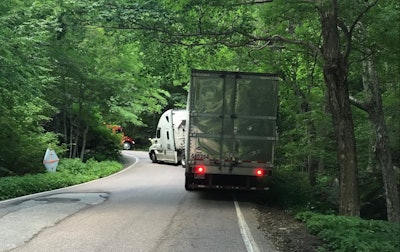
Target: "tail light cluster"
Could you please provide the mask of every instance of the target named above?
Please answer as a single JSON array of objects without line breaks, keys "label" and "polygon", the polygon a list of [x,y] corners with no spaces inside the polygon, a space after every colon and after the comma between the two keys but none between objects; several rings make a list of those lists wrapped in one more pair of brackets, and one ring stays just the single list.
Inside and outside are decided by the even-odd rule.
[{"label": "tail light cluster", "polygon": [[205,167],[206,166],[200,165],[196,166],[194,169],[194,173],[199,174],[204,174],[206,170]]},{"label": "tail light cluster", "polygon": [[256,168],[255,172],[256,174],[256,176],[262,176],[266,173],[265,172],[262,168]]}]

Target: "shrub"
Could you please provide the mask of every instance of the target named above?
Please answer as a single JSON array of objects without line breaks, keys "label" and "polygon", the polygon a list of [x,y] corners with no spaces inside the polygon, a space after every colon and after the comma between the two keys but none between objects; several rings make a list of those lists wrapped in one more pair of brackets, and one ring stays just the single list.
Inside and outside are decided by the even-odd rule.
[{"label": "shrub", "polygon": [[313,189],[314,189],[312,194],[313,198],[311,205],[311,209],[318,212],[326,214],[330,214],[337,213],[338,209],[339,193],[339,182],[335,177],[327,175],[321,175],[317,177],[317,183]]},{"label": "shrub", "polygon": [[296,218],[305,222],[310,232],[316,235],[326,243],[324,248],[331,251],[351,252],[354,251],[379,251],[394,252],[400,251],[400,243],[399,239],[400,235],[400,227],[398,223],[390,223],[386,221],[374,220],[366,220],[356,217],[329,215],[325,215],[308,212],[304,212],[296,215]]},{"label": "shrub", "polygon": [[0,177],[5,176],[11,176],[38,173],[46,171],[42,164],[44,154],[50,143],[51,146],[55,146],[58,155],[62,155],[65,150],[61,147],[56,147],[57,139],[57,135],[52,133],[40,134],[36,132],[26,132],[18,134],[19,133],[16,128],[14,132],[10,135],[11,139],[1,142],[0,151],[0,159],[2,162],[0,169]]},{"label": "shrub", "polygon": [[307,206],[311,202],[312,198],[312,189],[309,183],[306,173],[293,171],[283,168],[275,170],[272,178],[272,182],[271,189],[272,197],[283,207],[297,208],[301,208]]},{"label": "shrub", "polygon": [[75,175],[80,174],[82,175],[87,173],[87,167],[86,163],[82,162],[80,159],[76,158],[74,159],[64,159],[60,160],[57,170],[61,172],[73,174]]},{"label": "shrub", "polygon": [[86,163],[81,162],[79,159],[64,159],[60,161],[59,168],[57,172],[46,173],[30,175],[6,177],[0,178],[0,200],[3,200],[40,192],[61,188],[85,182],[107,176],[122,169],[122,164],[114,161],[109,161],[99,162],[94,160],[90,160]]},{"label": "shrub", "polygon": [[85,161],[93,158],[98,161],[117,160],[121,157],[120,152],[122,148],[121,143],[121,134],[112,134],[111,130],[104,125],[97,125],[96,127],[90,128],[88,135],[87,143],[86,148]]}]

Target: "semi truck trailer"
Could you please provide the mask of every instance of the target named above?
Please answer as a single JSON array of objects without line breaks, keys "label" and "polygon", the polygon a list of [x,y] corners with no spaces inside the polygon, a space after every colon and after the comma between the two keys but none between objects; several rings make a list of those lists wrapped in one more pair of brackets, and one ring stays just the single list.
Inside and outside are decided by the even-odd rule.
[{"label": "semi truck trailer", "polygon": [[187,118],[185,134],[185,147],[182,153],[183,165],[185,169],[185,190],[208,189],[232,189],[255,190],[268,190],[270,185],[270,178],[273,173],[274,150],[277,139],[276,125],[278,104],[278,77],[274,74],[238,72],[198,70],[192,70],[187,105]]}]

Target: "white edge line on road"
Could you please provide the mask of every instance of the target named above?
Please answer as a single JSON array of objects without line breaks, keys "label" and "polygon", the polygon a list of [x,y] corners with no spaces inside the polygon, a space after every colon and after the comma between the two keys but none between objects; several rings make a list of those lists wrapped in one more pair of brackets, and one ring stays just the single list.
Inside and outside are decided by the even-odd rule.
[{"label": "white edge line on road", "polygon": [[237,200],[235,195],[233,195],[234,199],[234,203],[238,219],[239,226],[241,234],[247,250],[247,252],[258,252],[260,251],[255,241],[247,224],[240,209],[239,204]]},{"label": "white edge line on road", "polygon": [[56,193],[59,191],[69,188],[73,188],[81,185],[88,184],[95,182],[101,179],[104,179],[115,176],[119,174],[123,173],[133,166],[137,163],[138,163],[139,159],[138,157],[130,155],[127,155],[135,158],[135,162],[127,167],[124,168],[120,171],[116,173],[110,175],[106,177],[101,178],[83,183],[70,186],[56,189],[48,191],[41,192],[33,194],[25,195],[20,197],[8,199],[6,200],[0,201],[0,204],[3,204],[14,201],[18,201],[31,198],[37,197],[51,192],[52,193]]}]

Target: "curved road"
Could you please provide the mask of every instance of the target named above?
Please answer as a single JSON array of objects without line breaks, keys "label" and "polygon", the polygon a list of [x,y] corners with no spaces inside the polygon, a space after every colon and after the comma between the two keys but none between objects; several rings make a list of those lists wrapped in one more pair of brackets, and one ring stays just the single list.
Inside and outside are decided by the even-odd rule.
[{"label": "curved road", "polygon": [[177,251],[217,251],[241,252],[276,251],[258,228],[254,212],[245,193],[237,194],[227,191],[199,191],[187,192],[184,188],[184,169],[179,166],[151,163],[146,152],[124,151],[124,156],[131,164],[121,172],[105,178],[80,185],[0,202],[0,251],[47,251],[51,252],[60,251],[136,251],[150,252]]}]

